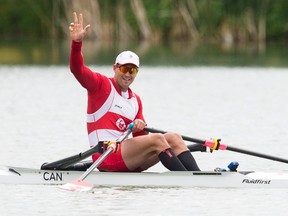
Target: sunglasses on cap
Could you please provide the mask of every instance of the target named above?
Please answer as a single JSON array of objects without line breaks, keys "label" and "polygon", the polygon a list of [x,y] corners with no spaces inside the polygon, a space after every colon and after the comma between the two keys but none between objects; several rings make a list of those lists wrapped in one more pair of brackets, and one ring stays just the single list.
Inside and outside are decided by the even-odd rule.
[{"label": "sunglasses on cap", "polygon": [[122,65],[116,64],[116,67],[118,67],[121,73],[122,72],[123,74],[127,74],[125,73],[129,72],[129,74],[134,75],[138,72],[138,68],[136,66],[130,65]]}]

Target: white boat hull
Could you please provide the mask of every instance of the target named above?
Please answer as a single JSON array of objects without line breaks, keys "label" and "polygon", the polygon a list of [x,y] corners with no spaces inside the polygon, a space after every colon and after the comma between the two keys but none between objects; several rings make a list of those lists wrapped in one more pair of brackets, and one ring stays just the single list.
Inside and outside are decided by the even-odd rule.
[{"label": "white boat hull", "polygon": [[[200,187],[223,188],[288,188],[288,172],[269,173],[261,172],[207,172],[203,171],[197,172],[173,172],[171,171],[159,173],[155,172],[129,173],[107,172],[94,171],[84,180],[92,183],[96,186],[125,186],[148,187]],[[44,170],[15,167],[5,167],[0,168],[0,184],[29,184],[33,185],[37,184],[48,185],[58,185],[67,183],[79,178],[84,173],[81,171],[68,171]]]}]

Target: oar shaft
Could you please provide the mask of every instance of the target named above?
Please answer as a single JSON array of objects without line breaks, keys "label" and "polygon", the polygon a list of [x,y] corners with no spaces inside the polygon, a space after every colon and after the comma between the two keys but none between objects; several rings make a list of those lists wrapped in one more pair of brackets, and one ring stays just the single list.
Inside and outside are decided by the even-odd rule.
[{"label": "oar shaft", "polygon": [[288,163],[288,160],[283,158],[280,158],[278,157],[265,154],[251,151],[230,146],[227,146],[226,150],[232,151],[235,152],[249,155],[258,157],[267,159],[276,161],[286,163]]},{"label": "oar shaft", "polygon": [[[247,150],[225,145],[224,144],[220,144],[219,147],[220,150],[227,150],[235,152],[249,155],[267,159],[285,163],[288,163],[288,160],[286,159],[281,158],[264,154]],[[213,142],[190,137],[181,135],[183,139],[184,140],[196,143],[209,147],[213,146]],[[161,133],[163,134],[168,132],[166,131],[147,127],[146,126],[144,130],[149,132],[156,133]]]},{"label": "oar shaft", "polygon": [[48,163],[44,163],[41,167],[42,170],[54,170],[54,169],[58,170],[62,170],[73,164],[74,164],[84,159],[89,157],[97,152],[99,150],[95,147],[81,153],[79,153],[76,155],[71,156],[63,159],[61,159],[57,161]]},{"label": "oar shaft", "polygon": [[[193,142],[204,145],[205,141],[206,140],[203,140],[199,139],[186,136],[182,135],[181,135],[183,139],[184,140],[188,141]],[[157,129],[146,127],[143,129],[148,132],[155,133],[160,133],[164,134],[168,132],[166,131],[165,131]]]},{"label": "oar shaft", "polygon": [[[112,147],[108,147],[106,151],[93,163],[79,179],[83,181],[88,175],[104,161],[108,156],[108,155],[112,153],[114,149]],[[131,133],[134,126],[134,125],[135,124],[131,123],[126,131],[115,141],[120,143],[126,139],[130,134]]]},{"label": "oar shaft", "polygon": [[83,174],[79,179],[79,180],[83,180],[96,168],[107,158],[107,156],[113,152],[113,148],[112,147],[108,147],[106,151],[88,168],[90,169],[86,169],[88,170],[84,173]]}]

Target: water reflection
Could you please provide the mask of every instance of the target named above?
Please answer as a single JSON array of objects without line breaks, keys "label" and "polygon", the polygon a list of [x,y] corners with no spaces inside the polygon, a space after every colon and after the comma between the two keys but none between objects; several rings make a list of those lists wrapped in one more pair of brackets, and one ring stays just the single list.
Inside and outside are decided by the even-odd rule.
[{"label": "water reflection", "polygon": [[[128,44],[122,43],[118,43],[90,41],[84,41],[83,50],[86,64],[111,65],[119,52],[123,50],[132,50],[138,53],[141,58],[141,65],[168,65],[191,66],[199,65],[210,66],[264,66],[287,67],[288,63],[286,60],[288,55],[286,47],[286,44],[273,44],[261,45],[246,44],[241,46],[225,44],[210,44],[204,43],[198,44],[185,42],[181,42],[162,44],[150,44],[146,42],[141,43],[133,42]],[[65,65],[69,64],[70,45],[70,41],[32,41],[0,42],[0,64],[15,64],[38,65]]]}]

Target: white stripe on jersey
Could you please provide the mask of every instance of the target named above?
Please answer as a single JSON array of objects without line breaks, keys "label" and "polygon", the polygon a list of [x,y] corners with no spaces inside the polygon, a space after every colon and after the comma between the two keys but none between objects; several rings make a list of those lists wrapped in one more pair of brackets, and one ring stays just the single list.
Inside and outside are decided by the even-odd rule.
[{"label": "white stripe on jersey", "polygon": [[[95,112],[91,114],[87,114],[87,123],[95,123],[107,113],[114,113],[118,116],[119,115],[131,120],[132,121],[134,120],[137,114],[139,109],[139,105],[136,97],[134,94],[130,99],[120,96],[110,80],[111,90],[110,94],[101,107]],[[111,123],[111,127],[100,129],[93,131],[88,135],[89,141],[90,146],[93,147],[97,145],[99,141],[116,141],[118,137],[120,137],[123,132],[123,128],[119,127],[124,122],[121,121],[117,122]],[[115,123],[120,130],[113,130]],[[126,128],[125,122],[123,126],[125,130]],[[122,120],[119,117],[118,120]]]},{"label": "white stripe on jersey", "polygon": [[111,90],[110,94],[107,99],[101,107],[95,112],[91,114],[87,114],[87,123],[95,122],[105,115],[108,111],[111,112],[124,116],[132,121],[133,121],[135,117],[137,114],[139,107],[136,97],[134,95],[131,99],[126,99],[121,96],[117,93],[117,91],[110,80]]},{"label": "white stripe on jersey", "polygon": [[[99,130],[91,132],[88,136],[89,142],[91,148],[97,145],[99,141],[116,141],[118,136],[119,137],[124,133],[115,130],[99,129]],[[98,138],[101,137],[101,139]]]}]

